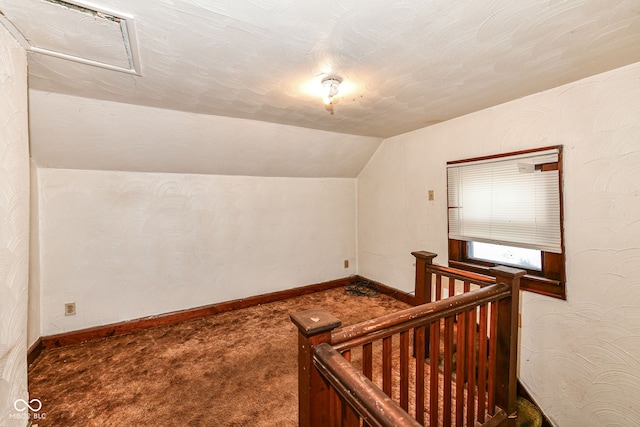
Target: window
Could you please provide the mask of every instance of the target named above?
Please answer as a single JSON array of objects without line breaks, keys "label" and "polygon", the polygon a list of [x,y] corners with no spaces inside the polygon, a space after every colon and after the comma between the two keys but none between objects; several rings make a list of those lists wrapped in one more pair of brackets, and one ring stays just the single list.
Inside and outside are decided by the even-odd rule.
[{"label": "window", "polygon": [[468,248],[468,257],[474,260],[499,263],[505,265],[531,270],[542,271],[542,251],[538,250],[532,249],[470,241],[471,242],[467,242]]},{"label": "window", "polygon": [[562,146],[556,146],[495,156],[448,162],[447,167],[449,239],[449,258],[451,266],[484,273],[491,267],[500,264],[526,269],[528,274],[521,280],[522,289],[528,290],[565,299],[564,248],[562,230]]}]

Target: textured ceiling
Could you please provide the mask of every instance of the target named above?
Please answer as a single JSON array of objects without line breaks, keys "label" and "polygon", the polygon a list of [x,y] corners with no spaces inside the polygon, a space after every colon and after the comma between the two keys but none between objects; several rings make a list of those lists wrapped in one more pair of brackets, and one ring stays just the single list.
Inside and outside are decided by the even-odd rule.
[{"label": "textured ceiling", "polygon": [[[382,138],[392,136],[515,99],[618,67],[640,61],[640,0],[517,0],[409,0],[405,1],[363,0],[292,1],[277,0],[221,1],[210,0],[92,0],[91,5],[134,17],[141,75],[128,74],[31,52],[29,56],[29,84],[34,90],[212,115],[245,118],[341,133]],[[30,15],[19,30],[29,39],[29,33],[43,28],[82,46],[77,50],[99,46],[95,37],[84,37],[79,28],[58,24],[50,12],[44,13],[46,0],[0,0],[0,9],[9,20],[18,13]],[[331,115],[325,108],[320,98],[320,80],[331,73],[341,76],[344,81]]]}]

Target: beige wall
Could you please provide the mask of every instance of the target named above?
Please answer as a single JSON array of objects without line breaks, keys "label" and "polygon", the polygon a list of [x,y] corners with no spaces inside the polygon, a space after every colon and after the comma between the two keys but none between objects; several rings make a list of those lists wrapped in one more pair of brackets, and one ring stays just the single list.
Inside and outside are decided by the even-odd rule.
[{"label": "beige wall", "polygon": [[[345,277],[355,273],[355,178],[277,178],[70,170],[40,168],[38,172],[40,248],[40,278],[42,285],[42,335],[48,335],[277,291]],[[64,316],[64,305],[68,302],[76,302],[77,316]],[[344,268],[344,259],[350,260],[350,268]]]},{"label": "beige wall", "polygon": [[37,187],[37,178],[38,170],[31,160],[30,175],[30,239],[29,262],[29,279],[28,302],[28,317],[27,344],[30,348],[35,344],[41,336],[41,330],[40,267],[39,238],[40,240],[38,209],[39,205]]},{"label": "beige wall", "polygon": [[29,240],[29,169],[27,107],[27,75],[26,54],[0,24],[0,225],[0,309],[0,426],[27,426],[26,412],[19,412],[14,409],[14,402],[18,399],[28,400],[26,351],[27,331],[28,260]]},{"label": "beige wall", "polygon": [[[640,64],[636,64],[427,128],[385,140],[358,179],[358,258],[360,274],[407,291],[413,288],[413,260],[410,251],[429,250],[440,254],[436,261],[446,264],[447,234],[445,164],[452,160],[559,144],[564,145],[565,234],[567,258],[567,302],[525,292],[522,307],[520,378],[556,426],[640,426],[640,306]],[[435,189],[435,201],[427,201],[428,189]]]},{"label": "beige wall", "polygon": [[194,174],[318,178],[355,178],[378,147],[382,138],[351,135],[246,119],[200,114],[32,90],[29,91],[31,157],[39,167],[93,170],[121,170],[137,172],[194,173]]}]

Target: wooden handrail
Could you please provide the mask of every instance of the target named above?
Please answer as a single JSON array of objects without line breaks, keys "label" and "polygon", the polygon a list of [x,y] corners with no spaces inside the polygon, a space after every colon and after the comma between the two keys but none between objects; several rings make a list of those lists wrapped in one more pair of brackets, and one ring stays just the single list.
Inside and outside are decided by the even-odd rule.
[{"label": "wooden handrail", "polygon": [[486,286],[495,283],[496,281],[495,277],[461,270],[449,267],[434,264],[430,264],[426,267],[429,272],[453,278],[457,280],[464,281],[480,286]]},{"label": "wooden handrail", "polygon": [[511,295],[511,287],[503,282],[481,288],[471,292],[458,295],[438,301],[407,309],[332,331],[331,338],[331,343],[338,352],[354,346],[363,344],[370,341],[393,335],[401,331],[424,325],[439,319],[466,311],[473,307],[506,298]]},{"label": "wooden handrail", "polygon": [[391,426],[404,427],[417,427],[421,425],[399,406],[386,394],[361,373],[347,360],[329,344],[324,343],[317,346],[315,350],[314,365],[330,383],[338,394],[348,403],[365,422],[367,426],[378,427],[387,427]]},{"label": "wooden handrail", "polygon": [[[497,267],[490,270],[494,277],[468,273],[433,264],[434,253],[421,251],[412,253],[416,258],[416,302],[422,305],[340,329],[340,321],[323,310],[315,309],[292,314],[291,319],[298,328],[298,368],[299,422],[301,427],[325,427],[331,425],[353,427],[361,425],[386,427],[390,426],[415,427],[425,422],[425,361],[436,366],[439,359],[444,360],[442,374],[436,370],[430,374],[429,422],[438,424],[440,396],[444,405],[441,414],[444,425],[451,425],[453,413],[456,425],[460,425],[466,417],[470,425],[515,427],[519,291],[519,283],[524,271],[508,267]],[[409,335],[412,330],[414,336],[416,420],[406,413],[409,403]],[[397,333],[399,337],[399,370],[400,395],[398,403],[392,400],[392,341]],[[372,350],[374,342],[381,342],[381,388],[372,382]],[[352,351],[361,345],[362,354],[362,373],[351,363]],[[463,294],[454,295],[460,283]],[[449,288],[446,296],[442,290],[445,283]],[[444,380],[442,389],[439,384],[440,374]],[[477,395],[477,410],[473,403]],[[479,287],[471,291],[471,284]]]}]

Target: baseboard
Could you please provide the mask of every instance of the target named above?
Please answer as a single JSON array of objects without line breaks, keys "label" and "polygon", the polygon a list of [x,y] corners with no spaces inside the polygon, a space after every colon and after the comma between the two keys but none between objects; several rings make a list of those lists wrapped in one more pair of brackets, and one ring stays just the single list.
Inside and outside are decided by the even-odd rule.
[{"label": "baseboard", "polygon": [[415,306],[416,305],[415,296],[411,294],[401,291],[397,289],[359,275],[354,278],[368,282],[372,284],[383,294],[388,295],[398,300],[406,303],[410,305]]},{"label": "baseboard", "polygon": [[536,406],[542,415],[542,427],[553,427],[553,426],[540,407],[531,396],[530,394],[522,384],[518,378],[517,387],[517,392],[518,396],[522,397],[530,401],[534,405]]},{"label": "baseboard", "polygon": [[36,342],[28,349],[27,356],[27,366],[29,366],[39,357],[42,352],[44,348],[43,347],[42,338],[38,338]]},{"label": "baseboard", "polygon": [[135,332],[146,329],[173,324],[238,309],[246,308],[335,288],[345,286],[351,282],[352,276],[331,281],[260,295],[169,313],[100,326],[54,335],[42,337],[39,341],[39,348],[38,353],[54,348],[67,346]]}]

